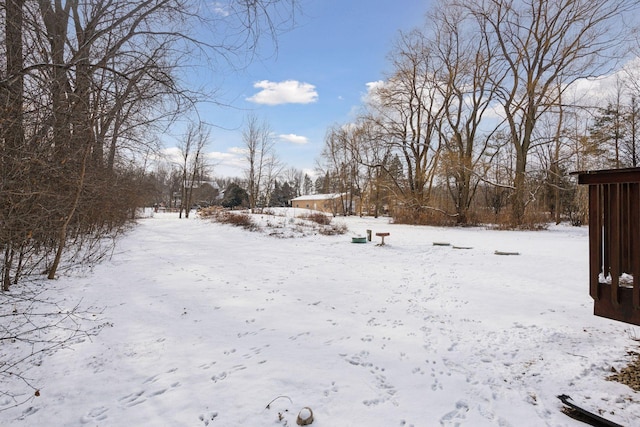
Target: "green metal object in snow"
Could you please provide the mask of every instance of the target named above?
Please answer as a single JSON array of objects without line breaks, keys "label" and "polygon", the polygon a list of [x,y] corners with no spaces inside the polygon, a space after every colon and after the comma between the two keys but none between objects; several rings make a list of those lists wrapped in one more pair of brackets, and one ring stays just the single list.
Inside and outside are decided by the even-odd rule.
[{"label": "green metal object in snow", "polygon": [[367,238],[365,237],[353,237],[352,239],[352,243],[365,243],[367,242]]}]

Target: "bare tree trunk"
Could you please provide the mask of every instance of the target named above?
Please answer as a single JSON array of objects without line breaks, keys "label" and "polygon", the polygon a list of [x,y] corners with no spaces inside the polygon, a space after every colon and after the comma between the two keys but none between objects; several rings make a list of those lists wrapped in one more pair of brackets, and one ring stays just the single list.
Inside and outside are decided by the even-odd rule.
[{"label": "bare tree trunk", "polygon": [[2,289],[4,291],[8,291],[10,287],[11,283],[11,273],[12,265],[14,250],[9,246],[11,245],[6,245],[5,247],[4,262],[3,260]]},{"label": "bare tree trunk", "polygon": [[91,146],[87,145],[81,162],[76,191],[68,211],[61,225],[58,235],[58,244],[54,260],[48,272],[48,279],[50,280],[54,279],[58,267],[66,244],[68,227],[73,219],[79,204],[80,198],[83,190],[86,173],[86,165]]},{"label": "bare tree trunk", "polygon": [[268,189],[264,194],[263,191],[265,184],[270,185],[270,182],[265,183],[265,180],[269,180],[269,174],[272,166],[278,164],[275,152],[274,143],[269,125],[265,122],[259,123],[257,116],[249,115],[246,126],[242,133],[243,139],[246,149],[245,159],[247,162],[247,166],[245,170],[245,176],[247,180],[247,191],[249,199],[249,207],[254,213],[261,196],[268,196]]},{"label": "bare tree trunk", "polygon": [[561,94],[560,92],[559,103],[560,107],[558,117],[558,121],[556,130],[555,141],[553,164],[552,172],[554,176],[553,182],[555,183],[554,188],[555,221],[556,225],[561,223],[562,210],[560,193],[561,179],[560,154],[562,133],[564,124],[564,109],[561,98]]},{"label": "bare tree trunk", "polygon": [[478,21],[484,38],[497,48],[497,66],[493,70],[492,81],[499,89],[497,93],[504,109],[516,155],[516,164],[511,221],[514,226],[522,225],[526,205],[528,201],[526,185],[527,159],[533,141],[534,131],[542,114],[548,112],[558,104],[557,87],[566,88],[577,79],[594,75],[598,70],[608,66],[608,58],[629,39],[621,17],[628,13],[633,15],[639,6],[637,0],[612,0],[604,2],[595,2],[588,0],[557,1],[537,0],[518,2],[507,0],[467,0],[456,3],[468,10]]},{"label": "bare tree trunk", "polygon": [[526,203],[526,190],[525,186],[526,180],[526,154],[519,151],[516,154],[515,174],[513,184],[514,190],[511,202],[511,225],[516,227],[524,224]]},{"label": "bare tree trunk", "polygon": [[[0,87],[0,148],[0,152],[3,180],[9,180],[5,185],[3,181],[2,191],[7,184],[9,190],[18,197],[23,197],[16,186],[22,185],[21,179],[25,179],[23,171],[26,166],[19,164],[26,155],[23,121],[24,86],[23,69],[23,14],[24,0],[8,0],[5,9],[5,23],[6,79],[4,85]],[[3,262],[2,289],[7,292],[11,283],[11,273],[16,246],[22,233],[27,233],[22,227],[14,227],[14,224],[2,224],[8,231],[0,236],[0,247],[6,248]],[[2,209],[11,209],[11,206],[3,206]],[[8,220],[17,220],[9,216]],[[12,202],[4,200],[8,205]]]}]

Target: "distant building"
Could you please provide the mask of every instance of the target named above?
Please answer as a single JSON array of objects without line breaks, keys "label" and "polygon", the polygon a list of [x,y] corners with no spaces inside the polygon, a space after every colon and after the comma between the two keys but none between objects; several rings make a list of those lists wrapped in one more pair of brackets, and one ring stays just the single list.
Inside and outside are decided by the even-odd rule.
[{"label": "distant building", "polygon": [[347,193],[332,193],[330,194],[322,194],[306,195],[300,196],[291,200],[291,206],[294,208],[300,208],[314,210],[334,214],[332,215],[352,214],[356,211],[355,202]]}]

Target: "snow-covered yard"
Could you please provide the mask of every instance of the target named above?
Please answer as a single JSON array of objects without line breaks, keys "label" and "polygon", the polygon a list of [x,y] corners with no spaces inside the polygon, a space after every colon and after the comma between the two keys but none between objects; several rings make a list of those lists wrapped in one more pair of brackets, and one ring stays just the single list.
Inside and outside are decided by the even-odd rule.
[{"label": "snow-covered yard", "polygon": [[[175,214],[159,214],[144,220],[120,242],[113,257],[84,275],[65,276],[45,284],[51,297],[72,306],[104,308],[94,321],[103,327],[98,335],[61,350],[33,365],[26,374],[41,395],[16,408],[11,398],[0,398],[0,426],[295,426],[300,409],[311,407],[316,427],[471,426],[584,426],[562,413],[557,394],[569,394],[574,401],[626,426],[637,425],[640,418],[640,396],[624,385],[606,380],[612,369],[627,365],[626,351],[637,347],[640,328],[592,316],[587,274],[587,229],[561,226],[538,232],[497,231],[480,228],[442,228],[396,225],[383,218],[337,218],[350,228],[346,235],[278,238],[200,219],[178,220]],[[385,245],[351,243],[351,238],[367,231],[390,233]],[[1,386],[14,392],[34,393],[18,380]],[[495,256],[495,250],[520,253],[516,256]],[[289,220],[281,219],[283,228],[294,226]]]}]

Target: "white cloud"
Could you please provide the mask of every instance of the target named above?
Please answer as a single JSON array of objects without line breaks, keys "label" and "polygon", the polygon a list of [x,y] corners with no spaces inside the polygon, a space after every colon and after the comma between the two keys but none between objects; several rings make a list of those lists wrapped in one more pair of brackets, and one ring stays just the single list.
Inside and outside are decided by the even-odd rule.
[{"label": "white cloud", "polygon": [[280,82],[273,82],[266,80],[255,82],[254,87],[262,90],[245,100],[259,104],[274,105],[293,103],[298,104],[306,104],[316,102],[319,97],[314,85],[294,80],[288,80]]},{"label": "white cloud", "polygon": [[368,82],[365,84],[367,87],[368,92],[370,92],[376,90],[376,89],[385,85],[385,82],[382,80],[377,80],[379,81]]},{"label": "white cloud", "polygon": [[230,15],[229,6],[220,2],[213,2],[212,5],[212,9],[214,13],[215,14],[223,17],[227,17]]},{"label": "white cloud", "polygon": [[303,145],[308,143],[309,141],[307,137],[293,134],[281,134],[278,138],[286,142],[290,142],[290,143]]},{"label": "white cloud", "polygon": [[246,150],[239,147],[230,147],[225,152],[215,151],[207,153],[207,158],[213,168],[214,175],[231,177],[236,176],[242,176],[246,161],[244,155]]},{"label": "white cloud", "polygon": [[370,82],[366,83],[367,91],[362,95],[361,100],[364,104],[372,103],[376,104],[379,100],[379,97],[377,93],[378,90],[385,86],[385,82],[381,80]]},{"label": "white cloud", "polygon": [[212,152],[206,153],[206,157],[214,162],[214,164],[223,163],[236,163],[238,160],[238,155],[232,152],[222,152],[214,151]]},{"label": "white cloud", "polygon": [[227,151],[232,155],[237,156],[241,156],[246,154],[247,152],[247,148],[245,147],[229,147]]},{"label": "white cloud", "polygon": [[179,161],[179,160],[181,156],[181,152],[179,148],[174,146],[175,147],[170,147],[162,149],[160,154],[160,158],[162,158],[172,162],[175,161]]}]

